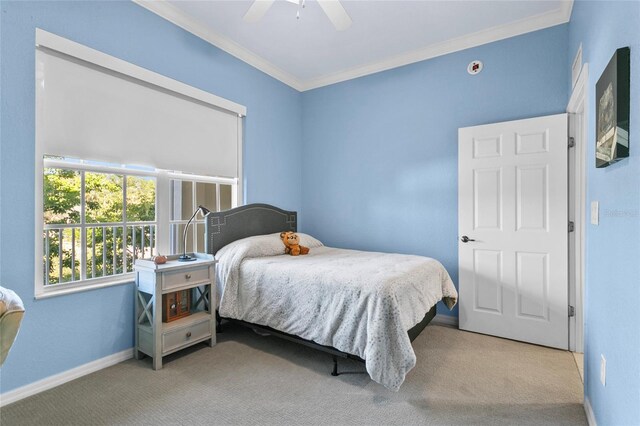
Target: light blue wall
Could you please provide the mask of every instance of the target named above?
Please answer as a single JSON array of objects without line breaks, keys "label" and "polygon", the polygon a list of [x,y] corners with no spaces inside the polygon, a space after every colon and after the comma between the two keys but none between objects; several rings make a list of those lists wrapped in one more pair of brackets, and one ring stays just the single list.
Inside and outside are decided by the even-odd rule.
[{"label": "light blue wall", "polygon": [[[588,199],[601,202],[601,223],[587,228],[586,336],[586,392],[600,424],[640,424],[640,313],[640,153],[634,141],[640,141],[639,101],[640,2],[576,2],[571,23],[300,94],[130,2],[1,2],[0,106],[0,284],[16,289],[26,302],[27,314],[21,334],[1,372],[0,393],[131,347],[133,338],[133,288],[128,285],[39,301],[33,301],[34,145],[34,28],[39,27],[247,106],[244,163],[248,202],[266,202],[301,211],[305,230],[334,246],[422,254],[440,259],[457,283],[457,127],[563,112],[568,98],[568,68],[579,43],[583,43],[585,61],[590,62],[590,141],[594,141],[594,84],[616,48],[629,45],[632,51],[631,159],[598,171],[591,165],[595,147],[589,143]],[[466,75],[466,64],[473,59],[483,59],[486,69],[476,77]],[[607,357],[607,387],[598,384],[600,352]],[[302,172],[284,165],[284,159],[300,160]],[[605,212],[628,212],[621,216]]]},{"label": "light blue wall", "polygon": [[[571,59],[582,42],[584,61],[589,63],[588,103],[587,174],[587,212],[591,201],[600,201],[600,224],[596,226],[587,224],[586,246],[585,349],[585,394],[593,408],[598,425],[640,425],[640,107],[640,1],[597,2],[593,1],[577,1],[574,5],[569,34]],[[596,169],[594,165],[595,139],[595,85],[616,49],[625,46],[631,47],[631,94],[630,157],[604,169]],[[607,373],[606,388],[600,384],[600,354],[607,358]]]},{"label": "light blue wall", "polygon": [[0,393],[132,347],[133,343],[133,285],[126,285],[37,301],[33,301],[34,289],[34,66],[35,27],[38,27],[246,106],[248,110],[245,129],[244,172],[247,202],[266,202],[293,210],[301,209],[301,182],[300,167],[292,167],[284,158],[300,159],[301,153],[301,97],[299,93],[131,2],[13,2],[1,1],[1,140],[0,273],[0,285],[15,289],[26,303],[26,316],[19,336],[2,370]]},{"label": "light blue wall", "polygon": [[[318,236],[325,244],[350,248],[418,254],[432,257],[441,261],[457,284],[458,272],[457,245],[457,128],[564,112],[568,97],[568,83],[566,79],[568,28],[563,25],[303,93],[303,197],[304,231]],[[475,77],[467,74],[466,65],[473,59],[483,60],[485,69]],[[438,312],[448,314],[448,310],[440,303]],[[451,314],[457,316],[457,307]]]}]

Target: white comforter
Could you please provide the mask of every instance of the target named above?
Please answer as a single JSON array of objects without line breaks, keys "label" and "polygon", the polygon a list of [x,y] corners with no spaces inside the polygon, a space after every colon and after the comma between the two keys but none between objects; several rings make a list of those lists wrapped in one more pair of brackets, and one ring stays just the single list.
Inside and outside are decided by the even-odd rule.
[{"label": "white comforter", "polygon": [[368,373],[372,379],[390,389],[398,390],[408,373],[415,365],[416,359],[407,331],[423,319],[424,315],[442,298],[450,309],[456,304],[457,293],[447,272],[437,260],[419,256],[357,251],[325,247],[318,240],[301,233],[301,245],[311,247],[309,255],[295,257],[283,254],[285,249],[277,233],[239,240],[224,247],[215,255],[218,260],[219,315],[266,326],[356,355],[364,359]]}]

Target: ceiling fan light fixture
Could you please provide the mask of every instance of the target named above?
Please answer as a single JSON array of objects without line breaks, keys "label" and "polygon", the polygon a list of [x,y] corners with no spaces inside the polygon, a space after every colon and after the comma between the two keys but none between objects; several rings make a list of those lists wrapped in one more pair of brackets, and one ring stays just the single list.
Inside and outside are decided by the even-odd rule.
[{"label": "ceiling fan light fixture", "polygon": [[[316,0],[337,31],[343,31],[350,27],[353,22],[339,0]],[[247,22],[257,22],[263,17],[273,4],[275,0],[255,0],[243,18]],[[300,8],[305,8],[305,0],[285,0],[288,2],[299,5],[299,9],[295,17],[300,18]]]}]

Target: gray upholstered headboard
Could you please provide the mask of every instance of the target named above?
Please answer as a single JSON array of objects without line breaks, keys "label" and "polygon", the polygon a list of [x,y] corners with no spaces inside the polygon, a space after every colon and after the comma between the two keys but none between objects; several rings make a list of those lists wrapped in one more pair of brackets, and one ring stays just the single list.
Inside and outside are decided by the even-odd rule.
[{"label": "gray upholstered headboard", "polygon": [[225,211],[209,213],[206,217],[205,224],[206,234],[205,245],[206,253],[214,255],[222,247],[234,241],[251,236],[268,234],[286,231],[297,231],[297,213],[293,211],[288,211],[266,204],[250,204]]}]

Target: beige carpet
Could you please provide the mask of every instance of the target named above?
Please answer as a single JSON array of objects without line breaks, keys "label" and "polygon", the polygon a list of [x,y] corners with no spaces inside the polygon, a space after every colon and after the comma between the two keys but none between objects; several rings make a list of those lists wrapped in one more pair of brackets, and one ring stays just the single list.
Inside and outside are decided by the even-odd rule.
[{"label": "beige carpet", "polygon": [[[152,371],[149,358],[141,361],[130,360],[5,407],[0,412],[1,426],[20,425],[185,424],[366,424],[400,425],[419,424],[450,425],[473,424],[502,425],[587,424],[582,404],[582,383],[571,353],[430,325],[413,343],[419,361],[397,394],[371,381],[366,374],[345,374],[336,378],[329,375],[332,365],[330,356],[296,344],[269,337],[262,337],[237,326],[226,329],[215,348],[199,345],[166,358],[164,370]],[[363,365],[354,361],[344,361],[340,366],[340,370],[363,371]]]}]

